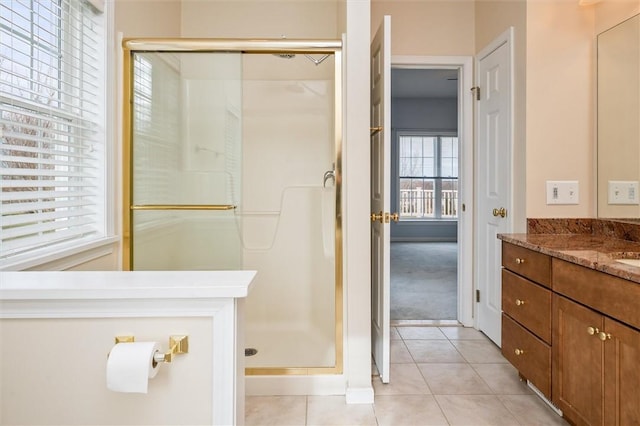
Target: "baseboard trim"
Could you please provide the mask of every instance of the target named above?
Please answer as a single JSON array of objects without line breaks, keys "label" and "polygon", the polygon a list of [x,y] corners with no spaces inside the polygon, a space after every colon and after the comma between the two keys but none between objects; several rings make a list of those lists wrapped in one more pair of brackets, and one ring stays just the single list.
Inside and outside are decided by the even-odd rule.
[{"label": "baseboard trim", "polygon": [[373,387],[368,387],[366,388],[347,388],[346,393],[346,404],[374,404],[374,392]]},{"label": "baseboard trim", "polygon": [[409,242],[418,243],[424,243],[447,242],[457,242],[457,237],[448,238],[438,237],[402,237],[404,236],[394,237],[389,238],[391,243]]},{"label": "baseboard trim", "polygon": [[446,327],[462,327],[463,325],[457,320],[391,320],[389,325],[393,327],[412,326],[423,326]]}]

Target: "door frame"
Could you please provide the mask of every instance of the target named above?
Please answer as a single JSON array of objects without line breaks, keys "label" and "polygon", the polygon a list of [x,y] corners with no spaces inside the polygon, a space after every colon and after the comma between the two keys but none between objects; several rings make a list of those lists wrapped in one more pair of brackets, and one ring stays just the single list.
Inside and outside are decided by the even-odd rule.
[{"label": "door frame", "polygon": [[463,326],[470,327],[474,326],[473,297],[474,284],[473,279],[473,264],[474,184],[474,163],[473,106],[471,89],[473,85],[473,56],[397,56],[391,55],[391,68],[436,69],[459,69],[458,94],[458,138],[460,143],[459,150],[459,212],[457,236],[458,240],[458,258],[457,262],[458,274],[458,282],[457,313],[458,320]]}]

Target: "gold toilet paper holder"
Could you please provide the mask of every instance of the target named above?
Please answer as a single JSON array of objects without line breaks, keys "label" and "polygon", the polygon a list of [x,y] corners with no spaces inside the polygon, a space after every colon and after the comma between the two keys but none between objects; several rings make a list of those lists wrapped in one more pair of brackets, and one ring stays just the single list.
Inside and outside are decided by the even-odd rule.
[{"label": "gold toilet paper holder", "polygon": [[[153,355],[154,363],[166,362],[170,363],[175,355],[188,353],[188,336],[184,335],[171,335],[169,338],[169,349],[166,353],[157,352]],[[115,343],[131,343],[135,341],[135,336],[115,336]]]}]

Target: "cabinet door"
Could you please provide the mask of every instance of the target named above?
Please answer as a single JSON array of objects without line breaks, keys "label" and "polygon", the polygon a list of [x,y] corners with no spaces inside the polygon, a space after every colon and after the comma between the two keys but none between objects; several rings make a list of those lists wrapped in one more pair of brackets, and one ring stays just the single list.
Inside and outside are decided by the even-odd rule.
[{"label": "cabinet door", "polygon": [[560,296],[553,295],[553,345],[552,400],[563,412],[565,416],[575,424],[586,425],[603,425],[603,399],[604,383],[603,379],[604,345],[596,334],[604,329],[604,318],[598,313]]},{"label": "cabinet door", "polygon": [[606,333],[603,338],[607,339],[605,344],[605,425],[640,425],[640,332],[611,319],[605,317],[605,329]]}]

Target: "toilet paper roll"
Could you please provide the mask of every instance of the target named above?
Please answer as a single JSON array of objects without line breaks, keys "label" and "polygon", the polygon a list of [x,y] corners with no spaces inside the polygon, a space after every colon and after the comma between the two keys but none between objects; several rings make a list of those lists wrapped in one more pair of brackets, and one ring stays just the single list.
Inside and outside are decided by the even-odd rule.
[{"label": "toilet paper roll", "polygon": [[160,350],[157,342],[132,342],[130,343],[119,343],[114,346],[111,351],[108,358],[106,375],[107,381],[107,388],[113,391],[119,392],[136,393],[147,393],[149,379],[155,377],[160,367],[159,362],[154,366],[153,357],[155,352]]}]

